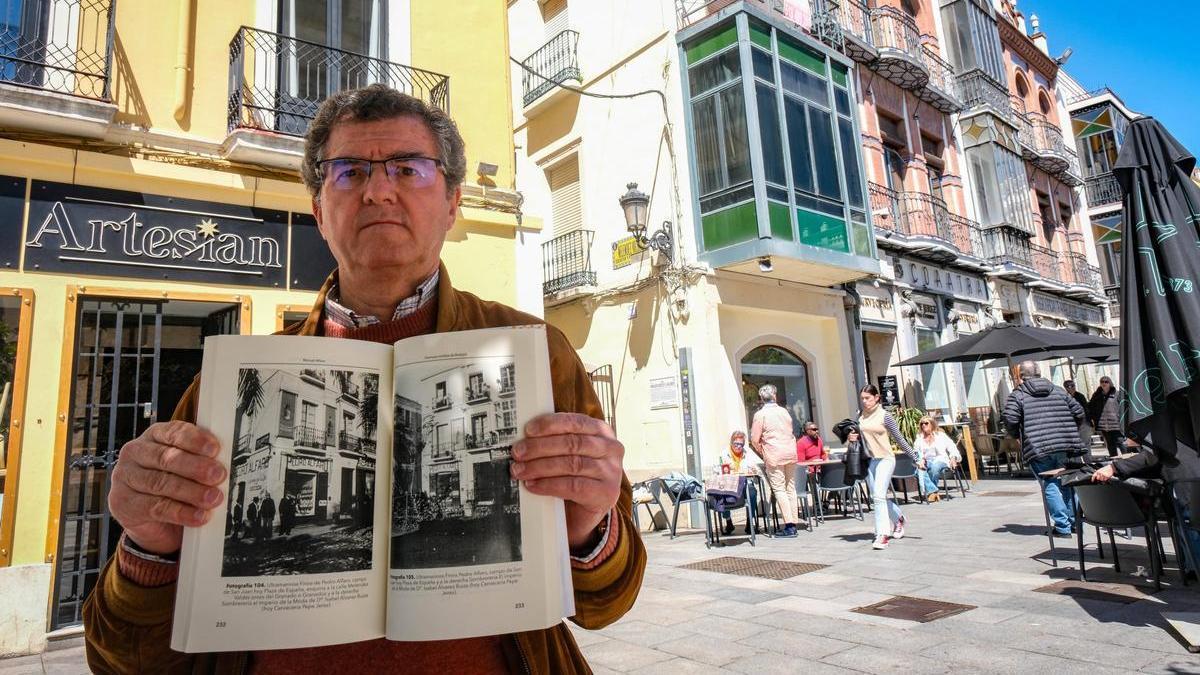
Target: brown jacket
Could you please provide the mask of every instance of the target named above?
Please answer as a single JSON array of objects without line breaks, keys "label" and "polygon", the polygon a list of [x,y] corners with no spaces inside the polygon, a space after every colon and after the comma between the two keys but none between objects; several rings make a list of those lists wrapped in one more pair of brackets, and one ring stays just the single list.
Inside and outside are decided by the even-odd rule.
[{"label": "brown jacket", "polygon": [[[141,587],[124,578],[117,570],[113,556],[83,608],[88,663],[96,673],[245,673],[250,663],[249,652],[183,654],[169,649],[176,584],[153,588]],[[617,548],[601,565],[589,570],[572,570],[576,613],[571,619],[582,628],[599,629],[621,618],[632,606],[639,592],[646,561],[646,553],[631,516],[631,488],[624,479],[618,505],[620,531]],[[561,623],[549,629],[510,634],[504,642],[511,672],[537,674],[591,673],[567,626]],[[444,265],[439,283],[436,333],[491,327],[544,323],[535,317],[452,288]],[[570,344],[558,329],[547,327],[556,412],[581,412],[602,420],[602,410],[584,368]],[[325,296],[334,279],[330,276],[305,322],[285,328],[283,334],[320,335]],[[174,419],[195,420],[198,377],[176,408]]]}]

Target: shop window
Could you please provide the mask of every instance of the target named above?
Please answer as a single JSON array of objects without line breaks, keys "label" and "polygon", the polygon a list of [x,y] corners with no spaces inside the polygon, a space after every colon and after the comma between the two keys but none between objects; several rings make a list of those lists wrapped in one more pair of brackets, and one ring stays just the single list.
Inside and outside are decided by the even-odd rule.
[{"label": "shop window", "polygon": [[755,348],[741,360],[741,378],[748,428],[755,411],[759,409],[758,388],[769,383],[776,387],[778,404],[787,408],[793,419],[794,433],[799,437],[806,422],[815,420],[815,405],[810,387],[809,367],[804,360],[785,348],[769,345]]},{"label": "shop window", "polygon": [[[928,364],[920,366],[923,395],[922,407],[928,411],[932,410],[946,413],[950,412],[948,388],[944,364]],[[917,354],[929,351],[938,347],[937,335],[934,331],[917,328],[916,332],[917,340]]]},{"label": "shop window", "polygon": [[0,566],[7,566],[11,561],[21,442],[21,426],[17,423],[23,413],[26,390],[33,298],[32,290],[15,289],[0,298]]}]

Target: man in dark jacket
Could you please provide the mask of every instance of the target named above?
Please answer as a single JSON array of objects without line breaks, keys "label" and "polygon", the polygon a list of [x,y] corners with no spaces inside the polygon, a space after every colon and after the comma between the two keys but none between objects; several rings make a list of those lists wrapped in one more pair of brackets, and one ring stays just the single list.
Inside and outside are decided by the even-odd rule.
[{"label": "man in dark jacket", "polygon": [[1062,486],[1056,478],[1045,478],[1038,474],[1063,467],[1069,455],[1082,453],[1083,447],[1078,430],[1085,415],[1083,407],[1062,388],[1041,377],[1038,365],[1030,360],[1019,365],[1020,384],[1009,396],[1004,409],[1004,417],[1009,435],[1022,439],[1022,458],[1038,478],[1053,522],[1055,534],[1059,536],[1070,536],[1073,525],[1073,490]]},{"label": "man in dark jacket", "polygon": [[1089,420],[1094,429],[1104,438],[1110,458],[1116,456],[1123,442],[1118,409],[1118,391],[1109,377],[1105,376],[1100,379],[1100,385],[1093,394],[1088,404],[1087,411]]}]

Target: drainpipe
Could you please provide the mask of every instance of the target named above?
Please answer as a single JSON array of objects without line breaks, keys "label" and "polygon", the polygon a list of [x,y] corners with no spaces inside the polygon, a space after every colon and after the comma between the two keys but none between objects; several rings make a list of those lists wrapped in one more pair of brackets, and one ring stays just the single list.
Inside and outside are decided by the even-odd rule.
[{"label": "drainpipe", "polygon": [[175,67],[175,101],[174,118],[181,124],[187,117],[190,106],[190,86],[192,54],[191,49],[191,38],[193,30],[194,0],[179,0],[179,6],[180,16],[178,26],[177,42],[178,46]]}]

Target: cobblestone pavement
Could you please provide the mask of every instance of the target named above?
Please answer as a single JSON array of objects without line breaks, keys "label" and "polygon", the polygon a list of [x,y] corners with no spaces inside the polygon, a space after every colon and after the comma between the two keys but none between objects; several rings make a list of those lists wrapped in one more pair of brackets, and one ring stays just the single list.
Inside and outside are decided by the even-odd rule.
[{"label": "cobblestone pavement", "polygon": [[[735,536],[725,548],[705,549],[702,532],[690,531],[671,541],[664,533],[645,533],[650,558],[643,590],[634,609],[619,622],[601,631],[574,631],[595,672],[704,673],[1029,673],[1200,673],[1200,655],[1190,655],[1165,626],[1163,611],[1200,611],[1200,584],[1181,589],[1168,542],[1168,568],[1163,591],[1129,602],[1107,586],[1088,597],[1049,594],[1033,590],[1058,581],[1078,578],[1074,540],[1057,539],[1059,567],[1051,567],[1037,487],[1031,480],[985,480],[966,497],[931,505],[907,504],[908,534],[885,551],[870,550],[870,521],[836,518],[794,539],[758,539],[756,547]],[[828,564],[819,571],[779,580],[683,569],[678,566],[721,556]],[[897,594],[972,605],[974,609],[925,623],[865,615],[849,610],[885,600]],[[1099,582],[1147,583],[1131,573],[1149,566],[1140,537],[1118,540],[1123,573],[1113,573],[1107,543],[1105,561],[1098,558],[1091,529],[1087,554],[1088,577]],[[0,675],[86,672],[81,645],[75,639],[41,655],[0,661]]]}]

